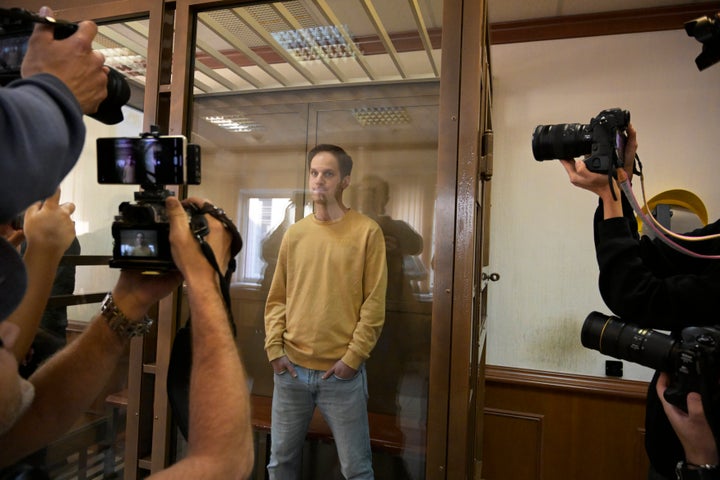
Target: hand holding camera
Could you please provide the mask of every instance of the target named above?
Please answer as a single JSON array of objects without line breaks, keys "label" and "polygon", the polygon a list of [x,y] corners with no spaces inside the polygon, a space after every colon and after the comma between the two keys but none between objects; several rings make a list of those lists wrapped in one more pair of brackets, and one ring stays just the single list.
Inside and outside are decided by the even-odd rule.
[{"label": "hand holding camera", "polygon": [[84,113],[106,124],[116,124],[124,120],[121,108],[130,99],[130,87],[125,78],[117,71],[104,65],[104,55],[92,49],[92,43],[98,31],[97,25],[91,21],[76,23],[53,19],[51,9],[43,7],[38,15],[20,8],[0,9],[0,50],[4,51],[0,64],[0,86],[22,77],[26,78],[39,73],[49,73],[61,80],[72,92]]},{"label": "hand holding camera", "polygon": [[685,327],[678,338],[650,329],[623,322],[616,317],[608,316],[593,311],[586,317],[581,332],[581,341],[583,346],[616,358],[629,361],[670,374],[668,388],[664,389],[664,399],[683,411],[688,412],[686,400],[688,393],[696,392],[701,394],[715,406],[720,400],[720,389],[718,385],[720,372],[720,326],[695,327],[691,326]]},{"label": "hand holding camera", "polygon": [[[92,49],[92,41],[98,32],[95,22],[85,21],[77,24],[77,31],[71,36],[63,40],[56,40],[54,36],[55,26],[37,23],[28,43],[28,49],[21,66],[21,75],[25,77],[39,73],[51,73],[64,82],[73,93],[80,104],[84,113],[89,114],[96,112],[101,102],[107,97],[108,67],[104,67],[104,55]],[[40,12],[41,16],[52,17],[52,10],[44,6]]]},{"label": "hand holding camera", "polygon": [[[227,230],[223,223],[212,215],[200,212],[199,207],[210,204],[195,197],[181,202],[175,196],[167,196],[164,206],[168,222],[168,241],[172,256],[171,261],[174,268],[163,269],[160,275],[143,275],[143,269],[131,263],[122,270],[118,282],[113,291],[115,301],[126,316],[132,320],[141,319],[152,305],[172,292],[184,278],[189,287],[197,281],[214,285],[216,272],[205,256],[197,239],[200,230],[207,245],[211,248],[217,263],[224,272],[230,262],[232,255],[237,253],[233,248],[233,232]],[[189,214],[194,211],[197,215]]]},{"label": "hand holding camera", "polygon": [[670,379],[669,374],[662,372],[655,387],[659,397],[662,401],[663,408],[683,446],[687,462],[696,465],[717,465],[720,461],[716,442],[704,411],[701,396],[695,392],[690,392],[687,397],[687,412],[686,412],[671,404],[664,397],[664,393],[670,385]]}]

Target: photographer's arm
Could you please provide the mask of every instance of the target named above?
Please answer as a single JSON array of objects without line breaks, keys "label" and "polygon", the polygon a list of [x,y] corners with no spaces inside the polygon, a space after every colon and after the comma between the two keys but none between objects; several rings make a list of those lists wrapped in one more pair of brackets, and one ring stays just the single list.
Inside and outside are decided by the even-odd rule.
[{"label": "photographer's arm", "polygon": [[20,304],[6,320],[19,325],[20,334],[12,349],[18,363],[22,362],[30,348],[39,326],[46,304],[51,292],[57,269],[61,258],[75,237],[74,225],[70,217],[75,208],[73,203],[59,204],[60,190],[58,189],[56,194],[42,202],[30,206],[26,212],[23,229],[27,240],[27,248],[24,258],[28,280],[27,289]]},{"label": "photographer's arm", "polygon": [[[250,401],[245,372],[231,330],[215,272],[203,255],[196,239],[191,235],[186,214],[175,197],[170,197],[166,203],[171,223],[170,237],[174,261],[183,274],[187,287],[189,307],[192,318],[192,346],[193,358],[190,385],[190,392],[188,453],[186,457],[166,470],[153,475],[152,479],[205,478],[239,479],[248,477],[252,471],[254,450],[250,417]],[[229,262],[230,238],[219,221],[206,214],[211,231],[206,240],[212,248],[218,263],[224,271]],[[196,205],[203,204],[195,200]]]},{"label": "photographer's arm", "polygon": [[[80,336],[46,362],[30,377],[30,381],[35,387],[35,398],[30,408],[6,434],[0,437],[0,466],[5,466],[46,445],[69,429],[82,413],[86,411],[109,381],[118,362],[124,354],[129,342],[110,328],[104,316],[97,314]],[[119,279],[112,292],[115,304],[130,321],[139,321],[144,317],[149,307],[172,291],[179,283],[180,275],[170,274],[159,277],[143,276],[136,272],[122,271]]]}]

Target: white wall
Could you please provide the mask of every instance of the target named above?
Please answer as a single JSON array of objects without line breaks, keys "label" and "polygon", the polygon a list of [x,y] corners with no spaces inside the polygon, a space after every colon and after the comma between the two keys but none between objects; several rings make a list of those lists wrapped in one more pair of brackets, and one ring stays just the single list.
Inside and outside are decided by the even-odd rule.
[{"label": "white wall", "polygon": [[[492,46],[491,52],[493,80],[494,169],[492,197],[491,271],[501,274],[500,281],[489,286],[487,363],[514,367],[604,376],[605,356],[582,347],[579,340],[581,323],[592,310],[610,313],[597,291],[597,273],[592,236],[592,217],[597,201],[592,193],[571,186],[559,161],[535,162],[531,150],[531,135],[537,124],[586,123],[603,109],[617,107],[630,110],[632,123],[638,131],[639,155],[644,167],[647,198],[672,187],[692,190],[704,201],[711,221],[720,216],[720,160],[716,154],[720,129],[720,63],[700,73],[693,62],[702,46],[681,30]],[[624,361],[625,378],[649,380],[650,370]],[[641,191],[635,181],[636,196]]]}]

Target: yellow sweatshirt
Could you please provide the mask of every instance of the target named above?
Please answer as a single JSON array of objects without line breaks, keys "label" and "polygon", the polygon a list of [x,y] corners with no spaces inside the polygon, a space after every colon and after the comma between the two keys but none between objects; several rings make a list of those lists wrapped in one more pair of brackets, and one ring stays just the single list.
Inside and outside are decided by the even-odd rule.
[{"label": "yellow sweatshirt", "polygon": [[278,261],[268,296],[265,311],[265,349],[270,361],[285,355],[294,363],[309,369],[326,370],[340,359],[349,366],[356,369],[368,358],[378,339],[384,322],[387,273],[384,235],[375,221],[353,210],[349,210],[339,221],[321,222],[311,215],[292,225],[284,235],[279,252]]}]

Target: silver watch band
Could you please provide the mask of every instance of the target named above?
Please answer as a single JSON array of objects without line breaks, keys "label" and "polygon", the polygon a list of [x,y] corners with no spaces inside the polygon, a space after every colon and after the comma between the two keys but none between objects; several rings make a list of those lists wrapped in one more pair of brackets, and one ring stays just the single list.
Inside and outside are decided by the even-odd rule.
[{"label": "silver watch band", "polygon": [[153,321],[150,317],[146,316],[138,322],[131,322],[117,306],[114,301],[112,294],[108,293],[103,301],[101,305],[101,315],[104,316],[110,329],[116,332],[121,338],[126,339],[143,335],[149,331],[152,325]]}]

